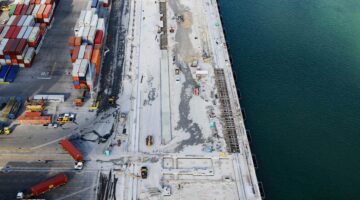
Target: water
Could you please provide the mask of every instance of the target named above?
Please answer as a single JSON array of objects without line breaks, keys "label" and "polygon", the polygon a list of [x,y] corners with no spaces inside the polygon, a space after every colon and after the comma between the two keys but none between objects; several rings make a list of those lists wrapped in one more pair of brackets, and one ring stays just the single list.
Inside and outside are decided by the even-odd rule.
[{"label": "water", "polygon": [[246,125],[251,131],[253,140],[252,150],[257,156],[259,167],[258,174],[259,180],[263,181],[267,199],[274,200],[305,200],[309,199],[344,200],[360,199],[360,71],[360,1],[356,0],[220,0],[222,14],[235,70],[237,74],[237,83],[243,96],[242,105],[246,109],[247,118]]}]

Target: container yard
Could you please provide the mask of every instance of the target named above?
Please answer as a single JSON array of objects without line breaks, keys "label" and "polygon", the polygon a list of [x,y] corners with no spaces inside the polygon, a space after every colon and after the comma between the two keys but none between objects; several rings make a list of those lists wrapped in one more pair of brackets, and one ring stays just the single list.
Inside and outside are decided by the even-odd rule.
[{"label": "container yard", "polygon": [[[10,6],[0,36],[1,70],[0,105],[4,105],[0,113],[8,134],[1,135],[0,162],[0,199],[8,199],[33,197],[47,199],[176,199],[180,196],[190,200],[194,196],[198,199],[224,198],[223,193],[230,199],[261,199],[255,172],[247,138],[243,135],[244,124],[232,75],[226,45],[214,46],[215,40],[225,44],[221,26],[214,27],[206,23],[220,20],[216,2],[209,0],[198,1],[184,0],[134,0],[102,0],[53,1],[49,0],[21,0]],[[61,181],[54,181],[59,173],[63,173]],[[50,191],[52,182],[59,187]],[[11,76],[17,75],[16,80]]]}]

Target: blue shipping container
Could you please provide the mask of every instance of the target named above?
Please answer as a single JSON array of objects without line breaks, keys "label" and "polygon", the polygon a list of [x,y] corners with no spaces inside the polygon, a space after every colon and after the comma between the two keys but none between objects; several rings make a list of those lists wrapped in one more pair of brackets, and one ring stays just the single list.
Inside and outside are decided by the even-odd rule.
[{"label": "blue shipping container", "polygon": [[19,66],[13,66],[11,67],[10,68],[10,72],[9,72],[7,77],[6,78],[6,82],[14,82],[14,81],[19,70]]},{"label": "blue shipping container", "polygon": [[10,70],[9,66],[6,65],[2,67],[0,73],[0,82],[5,82],[5,80]]},{"label": "blue shipping container", "polygon": [[92,0],[91,8],[97,8],[98,0]]}]

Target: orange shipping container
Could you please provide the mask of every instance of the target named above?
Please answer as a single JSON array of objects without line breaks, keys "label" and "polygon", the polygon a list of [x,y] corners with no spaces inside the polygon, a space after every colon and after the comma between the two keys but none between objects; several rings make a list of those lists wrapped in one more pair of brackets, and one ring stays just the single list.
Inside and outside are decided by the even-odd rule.
[{"label": "orange shipping container", "polygon": [[36,18],[41,19],[43,18],[43,13],[46,7],[45,3],[44,5],[43,3],[40,7],[40,8],[36,15]]},{"label": "orange shipping container", "polygon": [[74,49],[71,59],[72,63],[74,63],[78,57],[79,52],[80,48],[80,46],[76,46]]},{"label": "orange shipping container", "polygon": [[80,46],[82,41],[81,37],[76,37],[75,40],[75,46]]},{"label": "orange shipping container", "polygon": [[39,117],[40,117],[42,113],[40,112],[25,112],[23,116],[26,118]]},{"label": "orange shipping container", "polygon": [[101,58],[100,53],[100,49],[94,49],[92,54],[91,63],[95,64],[96,69],[96,73],[97,75],[100,71],[100,64]]},{"label": "orange shipping container", "polygon": [[91,45],[87,45],[86,48],[84,56],[84,59],[90,60],[91,58],[92,53],[93,49]]},{"label": "orange shipping container", "polygon": [[74,46],[75,44],[75,37],[73,36],[71,37],[69,37],[68,44],[70,46]]}]

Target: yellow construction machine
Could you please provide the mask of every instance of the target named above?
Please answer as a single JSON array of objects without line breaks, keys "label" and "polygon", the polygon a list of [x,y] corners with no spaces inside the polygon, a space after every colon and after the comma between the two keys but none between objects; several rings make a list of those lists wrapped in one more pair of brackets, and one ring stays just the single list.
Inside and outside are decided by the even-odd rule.
[{"label": "yellow construction machine", "polygon": [[9,127],[0,127],[0,135],[8,135],[12,132],[11,131]]},{"label": "yellow construction machine", "polygon": [[27,100],[25,104],[26,110],[28,112],[42,112],[45,108],[45,101],[43,100]]}]

